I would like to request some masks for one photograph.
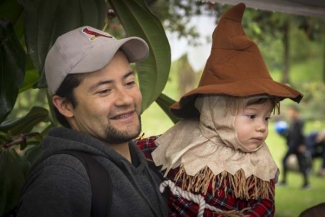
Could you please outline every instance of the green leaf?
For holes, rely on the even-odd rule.
[[[21,189],[25,181],[26,175],[29,169],[29,164],[26,159],[20,157],[13,148],[8,149],[4,149],[0,147],[0,193],[1,191],[0,198],[0,216],[7,212],[14,207],[18,203],[19,195]]]
[[[19,90],[19,94],[20,93],[27,90],[32,88],[37,82],[39,78],[39,75],[35,68],[34,70],[28,70],[24,73],[26,73],[25,76],[23,83]]]
[[[175,116],[171,113],[169,109],[171,105],[175,103],[175,100],[174,100],[162,93],[161,94],[157,99],[156,102],[168,116],[172,121],[174,123],[176,123],[181,120],[181,119]]]
[[[14,29],[18,39],[22,39],[24,35],[23,16],[23,7],[19,3],[17,0],[3,0],[1,1],[0,2],[0,18],[7,20],[14,26]]]
[[[142,105],[142,111],[148,108],[152,102],[153,102],[157,99],[167,83],[171,62],[171,57],[170,46],[165,32],[160,20],[151,12],[143,0],[108,0],[117,15],[127,34],[127,36],[138,36],[145,40],[148,44],[150,49],[150,53],[148,58],[136,64],[138,73],[139,83],[143,98]]]
[[[1,1],[0,2],[0,18],[6,19],[14,25],[22,14],[23,8],[19,3],[17,0],[3,0]]]
[[[2,144],[10,139],[10,134],[9,136],[6,132],[0,131],[0,144]]]
[[[38,73],[39,73],[40,79],[37,86],[39,88],[47,88],[44,71],[44,64],[47,53],[57,38],[59,36],[69,31],[85,25],[92,26],[96,28],[102,28],[104,24],[106,12],[104,0],[28,0],[21,0],[25,10],[25,17],[26,41],[28,52]]]
[[[0,123],[6,118],[13,108],[16,101],[18,95],[18,91],[23,81],[25,72],[26,53],[17,38],[12,25],[9,21],[0,18],[0,82]]]
[[[39,79],[39,75],[37,70],[35,68],[29,55],[28,55],[26,59],[26,68],[24,80],[22,85],[21,86],[20,90],[19,88],[19,93],[20,93],[31,88],[34,88],[37,84]]]
[[[47,118],[48,118],[48,111],[44,108],[34,106],[36,107],[32,107],[30,111],[24,116],[23,117],[8,121],[3,122],[0,126],[0,131],[1,131],[9,133],[13,136],[30,132],[33,128],[36,125]]]

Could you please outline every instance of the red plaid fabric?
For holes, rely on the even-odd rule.
[[[212,187],[210,183],[208,191],[206,195],[202,195],[207,203],[211,206],[215,207],[224,211],[228,211],[235,210],[240,211],[246,216],[253,217],[269,217],[274,216],[275,208],[274,198],[266,199],[248,200],[235,198],[233,191],[230,187],[226,189],[218,189],[213,197],[212,191]],[[197,216],[199,205],[191,201],[185,199],[179,196],[173,195],[171,192],[170,194],[168,202],[170,210],[169,215],[170,217],[174,217],[178,216],[187,217]],[[152,137],[141,139],[137,141],[137,145],[143,152],[147,158],[152,160],[151,153],[157,147],[154,142],[159,136],[152,136]],[[208,209],[204,209],[204,217],[227,217],[219,213],[214,212]],[[174,181],[174,178],[178,171],[178,167],[169,172],[166,178],[170,180]],[[182,181],[183,180],[179,180],[175,185],[181,187]],[[273,193],[275,189],[275,184],[272,180],[272,187]],[[243,211],[246,207],[250,207],[250,209]],[[216,186],[218,186],[219,182],[216,182]]]

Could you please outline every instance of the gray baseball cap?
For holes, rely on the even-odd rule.
[[[127,57],[130,63],[139,61],[145,59],[149,53],[149,48],[146,42],[142,39],[138,37],[130,37],[118,40],[109,34],[105,32],[88,26],[84,26],[68,32],[58,37],[56,41],[48,53],[45,62],[45,72],[48,88],[51,95],[54,95],[66,76],[70,74],[87,73],[99,70],[105,67],[110,61],[118,50],[121,49]]]

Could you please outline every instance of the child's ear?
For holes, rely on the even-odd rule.
[[[70,102],[67,102],[66,99],[57,95],[54,95],[52,98],[52,102],[53,104],[58,110],[62,115],[68,118],[74,117],[73,116],[73,107]]]

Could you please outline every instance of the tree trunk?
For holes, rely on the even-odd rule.
[[[289,40],[289,25],[287,21],[284,26],[283,40],[284,50],[284,66],[283,71],[282,78],[281,82],[285,84],[290,83],[289,74]]]
[[[183,95],[191,90],[196,87],[195,86],[196,81],[195,78],[195,73],[188,61],[187,54],[184,54],[179,60],[179,66],[178,77],[179,97],[183,96]]]
[[[323,43],[323,83],[325,83],[325,37],[323,33],[323,41],[322,39]]]

